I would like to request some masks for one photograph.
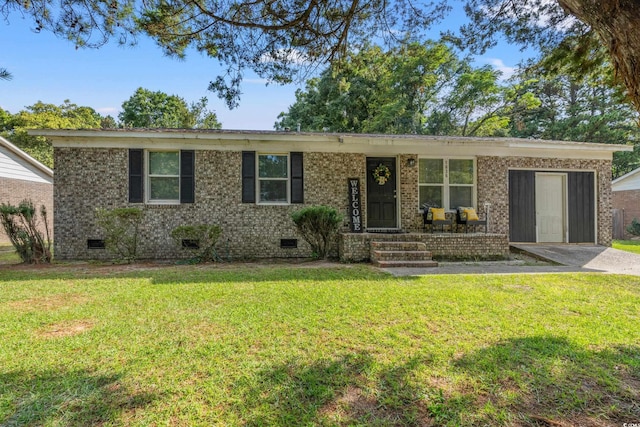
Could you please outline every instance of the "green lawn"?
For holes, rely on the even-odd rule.
[[[0,425],[60,426],[163,425],[175,426],[424,425],[613,425],[640,421],[640,277],[588,274],[487,276],[431,276],[419,278],[395,278],[361,265],[319,269],[302,266],[176,266],[141,269],[92,265],[56,266],[50,268],[0,268]]]
[[[640,241],[632,240],[614,240],[612,246],[613,248],[626,251],[640,254]]]
[[[7,264],[16,264],[21,262],[20,258],[16,252],[13,246],[9,244],[0,244],[0,265]]]

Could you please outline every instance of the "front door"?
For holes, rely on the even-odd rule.
[[[565,241],[566,207],[566,174],[537,173],[535,178],[536,210],[536,222],[538,229],[538,242],[560,243]]]
[[[392,157],[388,158],[372,158],[367,158],[367,228],[397,228],[396,180],[396,159]]]

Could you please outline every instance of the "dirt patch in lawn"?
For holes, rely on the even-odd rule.
[[[36,333],[37,335],[43,338],[57,338],[78,335],[87,331],[94,327],[94,322],[90,320],[76,320],[78,321],[63,322],[49,325],[45,328]]]
[[[347,420],[377,420],[396,421],[403,420],[402,411],[387,408],[382,405],[374,398],[366,395],[363,390],[355,386],[348,386],[341,395],[321,408],[319,413],[331,419]],[[421,420],[417,425],[426,427],[432,425],[431,419],[425,414],[421,414]]]

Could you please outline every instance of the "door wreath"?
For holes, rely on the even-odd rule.
[[[385,165],[381,163],[373,170],[372,174],[374,179],[379,185],[383,185],[387,182],[391,175],[391,172],[389,168]]]

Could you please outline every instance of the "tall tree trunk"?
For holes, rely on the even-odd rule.
[[[610,52],[617,75],[623,82],[628,89],[628,93],[636,108],[640,111],[640,1],[636,0],[558,0],[559,4],[563,7],[565,11],[587,24],[597,33]]]

